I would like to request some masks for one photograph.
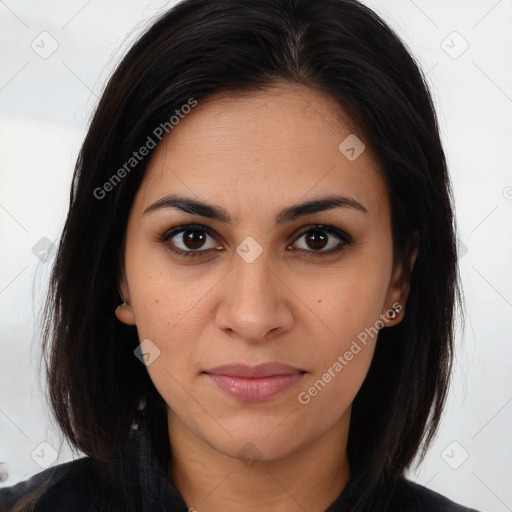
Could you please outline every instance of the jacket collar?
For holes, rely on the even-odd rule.
[[[124,495],[124,500],[129,499],[135,510],[142,512],[188,512],[188,508],[181,495],[158,460],[153,450],[149,433],[144,418],[144,410],[138,410],[131,428],[129,440],[114,463],[115,472],[124,479],[119,485],[124,488],[127,483],[128,489],[118,491]]]

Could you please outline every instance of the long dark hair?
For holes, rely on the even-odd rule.
[[[432,100],[420,69],[396,34],[371,10],[355,0],[185,0],[163,14],[133,45],[112,75],[99,102],[77,160],[70,197],[69,211],[57,253],[44,312],[43,343],[51,408],[70,445],[99,460],[108,461],[126,442],[134,415],[141,401],[145,401],[152,442],[163,468],[167,468],[172,453],[169,445],[165,404],[152,383],[145,368],[132,353],[139,343],[136,328],[122,324],[114,315],[114,308],[121,302],[117,285],[123,265],[124,240],[128,215],[152,152],[136,163],[125,165],[160,125],[169,128],[169,119],[192,99],[199,102],[216,95],[257,92],[279,82],[308,87],[333,97],[356,125],[378,161],[388,185],[395,259],[406,261],[412,233],[419,233],[418,257],[410,278],[410,290],[403,322],[380,332],[371,368],[353,404],[347,451],[353,476],[345,491],[348,510],[361,510],[377,501],[391,476],[402,475],[418,454],[423,456],[438,427],[447,392],[452,362],[454,309],[460,296],[451,190]]]

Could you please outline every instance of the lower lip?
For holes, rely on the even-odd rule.
[[[303,377],[304,373],[296,373],[287,375],[277,375],[259,378],[247,378],[213,374],[206,374],[220,389],[232,397],[246,401],[263,401],[275,395],[292,387]]]

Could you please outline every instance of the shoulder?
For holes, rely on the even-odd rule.
[[[479,512],[474,509],[456,503],[444,496],[419,484],[403,478],[397,478],[396,484],[391,503],[390,510],[404,512]]]
[[[94,510],[94,505],[98,497],[99,485],[101,478],[97,464],[93,459],[86,457],[57,465],[40,472],[25,480],[11,486],[0,488],[0,512],[55,512],[72,510],[77,511]]]

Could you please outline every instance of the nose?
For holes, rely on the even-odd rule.
[[[265,252],[251,263],[246,262],[243,258],[236,256],[233,270],[226,276],[219,305],[216,312],[216,327],[251,343],[256,343],[268,340],[272,336],[285,332],[293,326],[293,319],[291,299],[293,294],[265,256]]]

